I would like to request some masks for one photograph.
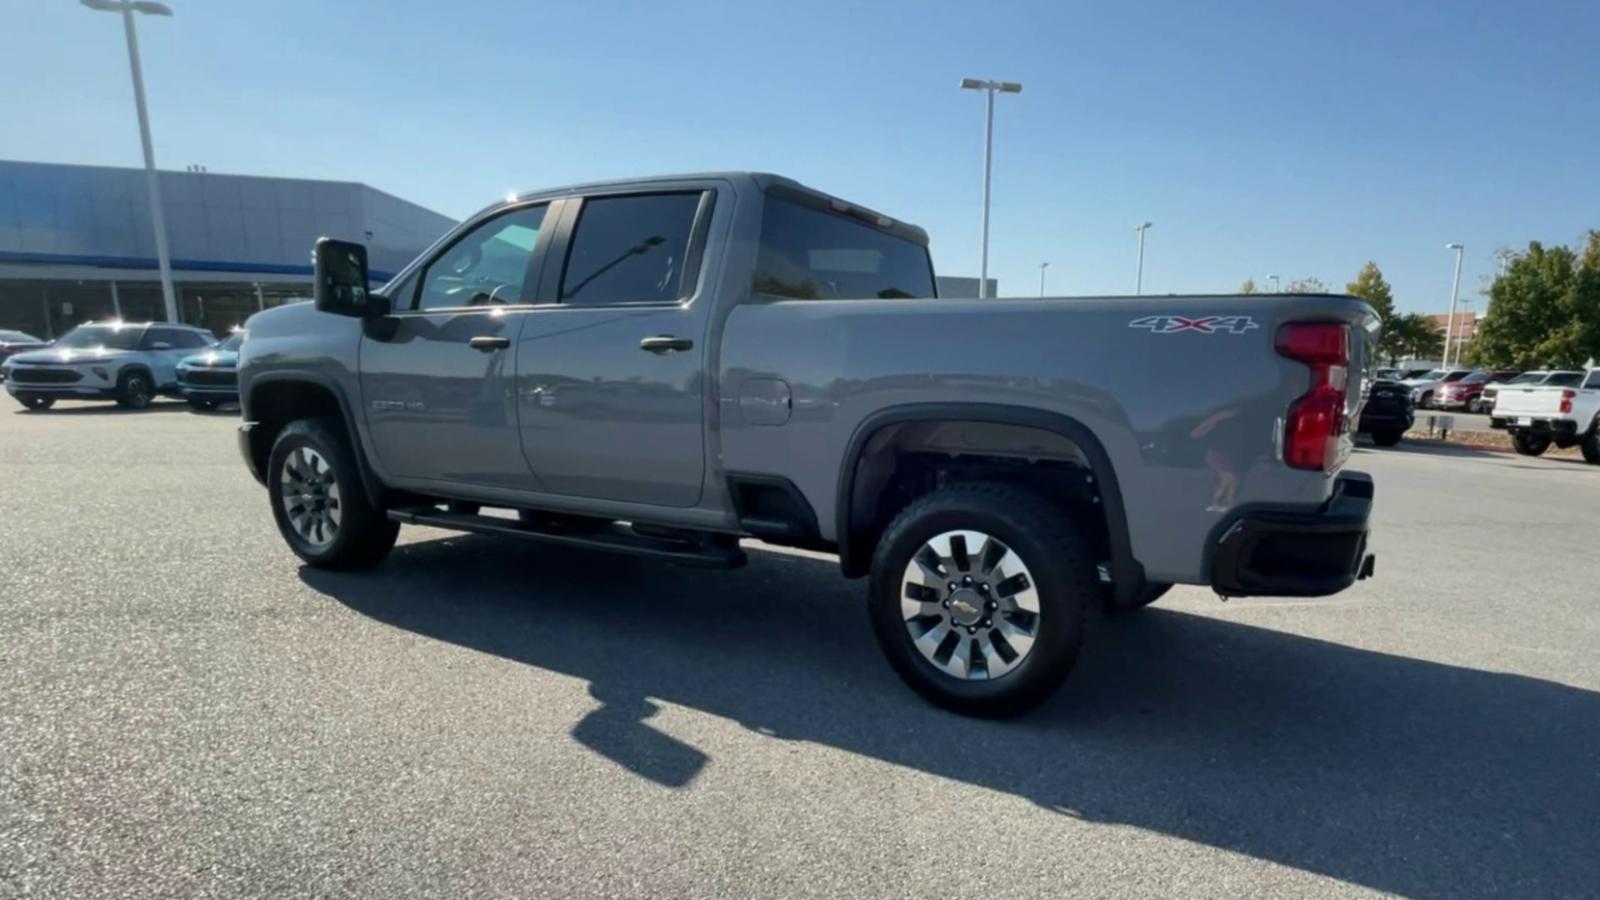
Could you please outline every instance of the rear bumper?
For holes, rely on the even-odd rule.
[[[1223,596],[1325,596],[1341,591],[1373,573],[1374,557],[1366,553],[1373,488],[1371,477],[1363,473],[1345,473],[1336,480],[1333,495],[1318,509],[1258,507],[1244,509],[1220,525],[1212,550],[1211,586]]]
[[[1533,416],[1527,417],[1492,415],[1490,419],[1490,428],[1498,430],[1512,430],[1528,432],[1533,434],[1548,436],[1557,441],[1576,441],[1578,437],[1577,422],[1568,419]],[[1521,424],[1520,419],[1528,419],[1527,424]]]

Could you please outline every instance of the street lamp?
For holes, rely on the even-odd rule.
[[[1041,298],[1045,296],[1045,271],[1050,264],[1049,262],[1043,262],[1039,264],[1040,276],[1040,282],[1039,295]]]
[[[994,99],[996,93],[1020,93],[1022,86],[1018,83],[966,78],[960,82],[961,89],[980,90],[986,92],[986,114],[982,211],[979,299],[988,297],[988,280],[987,275],[990,209],[990,192]]]
[[[1145,236],[1146,231],[1153,225],[1147,221],[1135,226],[1138,233],[1138,258],[1136,280],[1136,295],[1142,295],[1142,271],[1144,258]]]
[[[1268,280],[1272,282],[1272,293],[1279,293],[1279,275],[1272,274],[1267,276]]]
[[[1450,348],[1454,330],[1455,318],[1459,293],[1459,284],[1464,247],[1459,243],[1451,243],[1444,246],[1446,250],[1455,250],[1456,255],[1451,293],[1450,311],[1448,315],[1442,362],[1445,368],[1450,367]],[[1459,355],[1459,342],[1457,342],[1457,355]]]
[[[177,305],[172,281],[166,231],[146,105],[134,18],[134,12],[160,16],[173,16],[172,10],[164,4],[150,0],[79,0],[83,5],[93,10],[120,13],[123,19],[142,145],[161,284],[167,321],[179,322]]]

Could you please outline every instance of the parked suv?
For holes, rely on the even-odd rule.
[[[238,400],[237,377],[238,351],[246,336],[245,330],[237,329],[226,339],[203,353],[185,357],[178,364],[176,372],[180,391],[193,409],[200,410],[211,410],[224,403],[234,402]]]
[[[211,332],[192,326],[161,323],[132,324],[114,321],[80,325],[44,349],[15,354],[3,363],[6,389],[19,403],[31,410],[46,410],[59,399],[114,399],[121,407],[145,408],[158,393],[176,393],[176,366],[179,359],[216,342]]]
[[[287,545],[310,566],[351,569],[375,565],[389,553],[401,524],[418,524],[723,568],[744,563],[741,537],[838,554],[845,575],[870,575],[868,617],[893,668],[914,689],[940,705],[975,715],[1013,714],[1048,697],[1075,663],[1093,604],[1128,611],[1153,601],[1175,582],[1205,585],[1225,595],[1331,595],[1373,571],[1366,548],[1372,479],[1345,472],[1376,315],[1361,300],[1340,296],[939,299],[924,230],[774,175],[733,173],[591,184],[511,197],[469,218],[377,293],[368,285],[365,248],[324,238],[316,247],[316,303],[281,306],[252,316],[241,352],[242,451]],[[482,506],[516,511],[519,518],[481,514]]]

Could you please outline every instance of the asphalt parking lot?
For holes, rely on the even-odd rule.
[[[1250,896],[1595,897],[1600,886],[1600,614],[1595,582],[1600,523],[1600,466],[1466,451],[1359,450],[1351,466],[1375,475],[1377,577],[1327,601],[1220,601],[1200,589],[1181,588],[1144,614],[1100,623],[1068,687],[1041,711],[1015,722],[968,721],[927,707],[894,679],[869,635],[860,585],[817,558],[756,549],[747,569],[716,573],[417,529],[379,570],[356,575],[302,569],[277,536],[263,496],[235,456],[232,416],[194,414],[174,403],[139,414],[67,403],[50,414],[23,414],[7,404],[0,424],[0,896],[866,897]]]

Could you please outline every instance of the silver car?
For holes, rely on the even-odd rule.
[[[47,348],[13,355],[3,365],[6,390],[25,407],[35,411],[48,409],[59,399],[114,400],[120,407],[136,409],[147,407],[157,394],[178,392],[176,368],[180,359],[215,343],[212,333],[194,326],[159,323],[128,323],[116,321],[79,325]]]

